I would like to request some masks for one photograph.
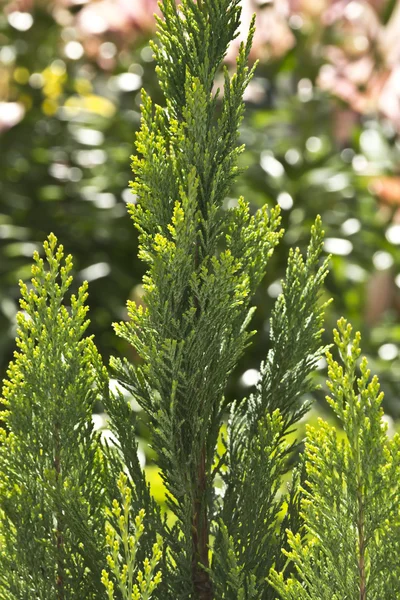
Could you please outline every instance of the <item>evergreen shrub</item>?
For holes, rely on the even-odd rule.
[[[163,18],[158,24],[159,45],[153,45],[166,106],[155,106],[143,91],[142,120],[133,161],[135,201],[128,208],[140,235],[140,258],[147,264],[142,305],[128,302],[128,321],[114,325],[116,333],[131,344],[139,358],[135,365],[123,358],[112,358],[110,371],[148,415],[153,446],[166,490],[168,512],[164,514],[154,499],[138,459],[135,431],[136,414],[123,392],[110,390],[109,377],[91,337],[85,337],[87,284],[70,296],[72,262],[52,234],[44,244],[45,261],[35,253],[31,285],[21,284],[21,310],[18,316],[17,350],[4,384],[0,462],[0,501],[1,541],[0,598],[6,600],[139,599],[275,599],[396,599],[400,593],[399,526],[399,437],[389,438],[382,422],[381,393],[364,360],[359,363],[359,338],[342,319],[334,336],[344,366],[336,362],[321,341],[324,315],[323,286],[328,262],[321,259],[324,238],[320,218],[315,220],[306,257],[297,248],[289,253],[286,277],[270,319],[271,350],[266,354],[254,392],[246,400],[232,404],[223,397],[228,378],[250,341],[251,301],[281,235],[279,210],[262,208],[252,215],[244,198],[227,210],[224,201],[238,172],[238,130],[243,114],[243,93],[253,73],[247,65],[254,28],[240,48],[234,75],[223,69],[223,96],[218,102],[220,65],[240,23],[239,0],[184,0],[178,9],[174,0],[162,0]],[[314,371],[326,353],[329,366],[330,404],[342,426],[344,438],[325,422],[307,431],[304,458],[299,458],[299,440],[292,441],[295,427],[308,411]],[[91,423],[94,403],[102,402],[108,414],[113,443],[103,440]]]

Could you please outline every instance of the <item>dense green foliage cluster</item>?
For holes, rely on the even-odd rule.
[[[244,113],[243,95],[253,73],[247,64],[254,32],[253,22],[246,42],[240,46],[234,75],[224,68],[223,94],[215,89],[219,69],[240,22],[240,0],[183,0],[179,10],[173,0],[163,0],[158,46],[154,45],[165,106],[158,106],[143,92],[141,127],[136,140],[134,200],[128,207],[139,234],[139,256],[146,265],[141,302],[128,301],[128,320],[115,325],[115,332],[133,348],[139,359],[134,366],[127,358],[113,357],[109,367],[119,386],[110,386],[109,375],[87,330],[86,284],[70,296],[72,261],[52,233],[44,244],[45,260],[35,253],[31,287],[22,283],[16,352],[4,384],[4,422],[0,450],[0,597],[9,600],[57,600],[107,598],[111,600],[256,600],[324,598],[394,599],[398,591],[399,437],[389,440],[383,423],[378,379],[371,379],[365,358],[359,365],[359,338],[343,320],[334,336],[344,367],[335,362],[322,341],[325,306],[323,287],[329,265],[322,258],[324,238],[320,216],[315,220],[306,254],[297,249],[290,251],[281,292],[271,312],[269,326],[270,347],[261,366],[259,381],[250,397],[233,402],[226,394],[228,380],[255,332],[248,329],[255,309],[250,305],[282,234],[279,209],[260,208],[254,215],[243,197],[228,208],[223,204],[239,171],[238,129]],[[330,404],[344,429],[343,441],[329,424],[308,429],[304,459],[299,459],[296,426],[310,408],[307,398],[315,387],[313,375],[326,353],[329,371]],[[166,513],[157,505],[139,461],[136,439],[136,402],[143,410],[150,425],[151,442],[166,490]],[[109,432],[105,437],[93,428],[92,411],[97,401],[107,409]]]

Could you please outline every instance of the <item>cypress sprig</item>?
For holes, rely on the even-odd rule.
[[[295,477],[292,489],[288,494],[281,494],[282,478],[288,471],[298,442],[288,442],[287,436],[307,411],[310,403],[303,400],[315,387],[314,380],[310,377],[326,351],[321,342],[325,304],[322,300],[323,284],[327,274],[328,260],[320,262],[323,245],[323,230],[319,216],[312,228],[310,245],[304,259],[299,249],[290,250],[285,280],[270,319],[270,335],[273,345],[260,369],[260,378],[254,394],[240,404],[232,406],[225,454],[221,459],[220,468],[225,487],[224,497],[216,517],[217,527],[215,533],[215,578],[219,580],[222,592],[227,574],[221,568],[234,547],[247,597],[253,597],[251,592],[256,582],[257,598],[275,598],[265,578],[266,570],[281,563],[281,549],[285,542],[285,528],[289,525],[296,528],[301,527],[297,509]],[[222,598],[235,598],[235,590],[225,589]],[[225,528],[230,538],[230,546],[226,545]],[[279,523],[282,513],[286,514],[283,523]]]
[[[106,589],[109,600],[115,600],[115,593],[114,579],[118,586],[122,600],[149,600],[153,597],[153,593],[162,579],[161,571],[155,571],[162,556],[162,542],[160,536],[153,546],[151,559],[145,558],[142,569],[138,568],[137,557],[140,540],[144,532],[145,509],[141,509],[131,524],[132,496],[132,491],[125,474],[121,472],[117,484],[121,497],[121,503],[114,499],[111,509],[106,508],[106,513],[109,519],[106,524],[106,542],[109,552],[107,558],[108,570],[102,569],[102,582]],[[114,576],[111,580],[109,571]]]
[[[353,335],[351,325],[341,318],[334,333],[334,340],[340,355],[340,364],[328,353],[329,378],[328,385],[331,394],[327,399],[343,430],[343,436],[332,426],[320,419],[318,427],[307,427],[306,452],[306,479],[302,493],[302,513],[307,534],[304,538],[288,530],[289,549],[284,553],[296,567],[296,577],[286,578],[284,572],[271,571],[270,581],[283,600],[337,600],[348,597],[363,600],[396,600],[400,593],[400,510],[400,435],[388,438],[387,425],[383,420],[382,395],[377,376],[372,377],[365,357],[360,360],[360,333]]]
[[[35,252],[31,287],[21,282],[21,311],[17,316],[17,349],[4,381],[2,402],[6,408],[1,415],[6,428],[1,430],[0,463],[0,500],[4,541],[1,554],[0,587],[4,598],[49,599],[61,600],[77,593],[86,598],[94,598],[99,588],[95,580],[88,577],[87,566],[92,557],[83,555],[79,539],[71,528],[71,521],[65,518],[64,507],[71,495],[79,496],[92,537],[101,545],[103,524],[102,511],[102,462],[92,424],[93,404],[101,398],[107,381],[107,376],[91,337],[83,337],[87,326],[87,283],[82,284],[77,295],[66,296],[71,283],[72,257],[68,256],[63,260],[64,252],[52,233],[44,244],[45,261]]]

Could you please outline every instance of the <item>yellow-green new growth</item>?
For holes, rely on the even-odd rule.
[[[131,533],[131,511],[132,491],[129,485],[127,476],[122,472],[117,483],[121,498],[121,505],[117,500],[113,501],[112,509],[106,509],[108,520],[106,524],[106,543],[109,550],[107,557],[108,572],[105,568],[102,572],[102,582],[106,589],[109,600],[115,600],[114,592],[115,588],[114,580],[121,593],[123,600],[150,600],[155,589],[161,581],[161,571],[155,572],[162,555],[162,545],[161,538],[157,535],[157,542],[153,545],[151,559],[145,558],[142,569],[138,569],[136,557],[140,541],[144,531],[143,521],[145,516],[145,509],[140,510],[133,522],[133,533]],[[109,579],[111,573],[114,579]]]

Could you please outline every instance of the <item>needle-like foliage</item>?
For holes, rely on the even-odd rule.
[[[387,424],[383,421],[382,400],[378,379],[371,376],[365,356],[359,364],[360,348],[360,334],[353,335],[351,326],[342,318],[334,335],[334,340],[340,355],[341,365],[328,352],[329,377],[328,386],[331,394],[327,399],[343,430],[343,437],[333,425],[320,420],[318,427],[308,427],[306,445],[306,478],[301,502],[306,534],[304,538],[288,530],[289,549],[284,552],[296,569],[296,577],[286,577],[284,572],[271,571],[270,581],[283,600],[341,600],[345,598],[361,600],[394,600],[400,597],[400,437],[396,434],[391,440],[387,434]]]
[[[108,571],[104,569],[102,573],[102,582],[107,591],[108,600],[116,600],[114,579],[118,587],[123,600],[150,600],[162,577],[161,572],[155,570],[162,555],[160,539],[153,546],[151,559],[145,558],[142,569],[137,569],[137,557],[140,539],[144,531],[143,521],[145,516],[145,510],[141,509],[134,520],[133,533],[131,533],[132,492],[125,474],[121,473],[117,483],[122,500],[121,505],[115,498],[111,509],[105,510],[109,520],[106,524],[106,541],[109,553],[107,557]],[[109,570],[112,574],[113,578],[110,578]]]

